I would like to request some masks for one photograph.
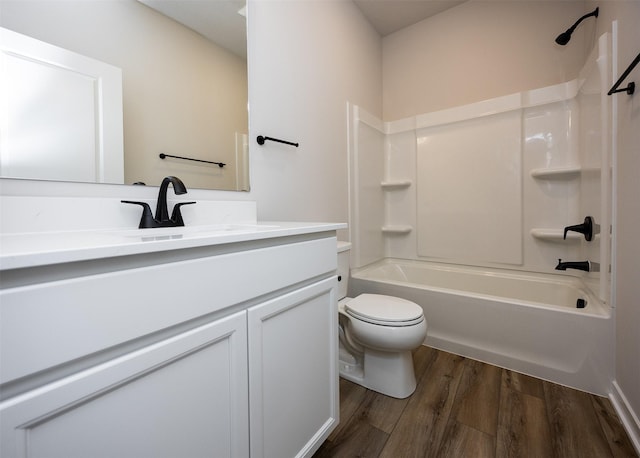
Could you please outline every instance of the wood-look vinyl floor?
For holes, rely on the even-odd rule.
[[[314,458],[337,457],[387,458],[440,457],[470,458],[499,457],[569,458],[638,457],[608,399],[596,396],[452,354],[423,346],[414,352],[414,362],[418,384],[413,396],[400,400],[382,395],[340,378],[340,424],[315,454]]]

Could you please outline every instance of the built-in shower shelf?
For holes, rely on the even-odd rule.
[[[593,175],[595,174],[599,175],[601,172],[601,168],[596,166],[592,167],[583,167],[581,168],[581,172],[584,176],[584,174],[589,174]]]
[[[406,234],[410,233],[413,229],[413,227],[409,225],[386,225],[382,227],[382,232],[385,234]]]
[[[540,240],[551,241],[564,241],[563,236],[563,229],[555,229],[537,228],[533,228],[530,232],[531,236],[535,238]],[[581,234],[573,232],[569,232],[567,235],[567,241],[577,241],[585,237]]]
[[[385,190],[406,189],[412,185],[412,181],[408,179],[401,179],[399,180],[389,180],[381,182],[381,187]]]
[[[579,166],[567,166],[563,167],[558,167],[540,168],[531,170],[530,174],[533,178],[542,179],[572,179],[577,177],[580,175],[582,168]]]

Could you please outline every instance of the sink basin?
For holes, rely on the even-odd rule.
[[[244,224],[222,224],[220,225],[196,226],[175,227],[125,230],[108,231],[107,234],[117,237],[139,241],[155,241],[177,239],[195,238],[259,232],[276,229],[280,226],[274,225]]]

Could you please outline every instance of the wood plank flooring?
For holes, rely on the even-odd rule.
[[[445,352],[422,346],[413,353],[418,385],[412,397],[401,400],[387,397],[340,378],[340,424],[315,454],[314,458],[337,457],[387,458],[440,457],[470,458],[503,457],[567,458],[638,457],[608,399],[592,395]]]

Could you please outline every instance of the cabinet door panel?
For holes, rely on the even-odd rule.
[[[281,458],[297,456],[310,456],[334,428],[338,421],[337,320],[336,276],[251,308],[248,312],[249,348],[251,456]]]
[[[184,333],[151,346],[3,402],[0,406],[0,416],[2,431],[2,456],[64,458],[83,457],[198,457],[202,456],[231,457],[246,456],[248,452],[248,407],[246,353],[246,313],[242,312]]]

